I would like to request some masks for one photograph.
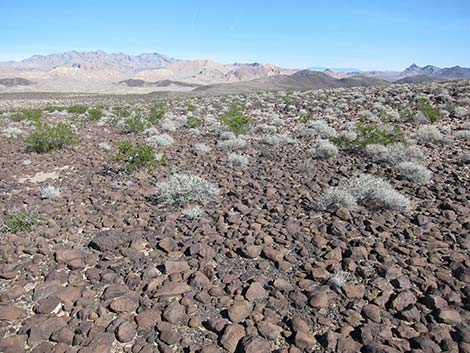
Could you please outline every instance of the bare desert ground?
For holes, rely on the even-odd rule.
[[[290,353],[309,352],[470,352],[470,84],[467,80],[415,84],[220,95],[127,95],[18,93],[0,94],[0,353],[202,352]]]

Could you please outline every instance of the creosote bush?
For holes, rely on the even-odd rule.
[[[150,109],[149,115],[147,120],[151,123],[150,124],[154,125],[160,122],[163,118],[167,110],[165,102],[161,101],[157,101]]]
[[[169,206],[183,207],[193,203],[198,203],[203,204],[209,201],[218,193],[218,189],[212,184],[201,177],[189,174],[174,174],[165,181],[161,182],[156,185],[157,196],[157,200],[163,204]]]
[[[247,134],[251,129],[255,120],[245,115],[239,104],[232,104],[229,110],[223,113],[220,117],[220,119],[225,126],[236,135],[240,135]]]
[[[40,121],[42,112],[41,109],[21,109],[13,114],[11,117],[11,120],[16,122],[21,121],[29,121],[37,123]]]
[[[191,128],[197,128],[203,125],[203,119],[198,117],[188,117],[186,121],[186,124]]]
[[[77,114],[82,114],[86,112],[87,111],[87,107],[84,105],[78,104],[74,104],[76,105],[72,105],[68,107],[67,108],[67,112]]]
[[[417,109],[423,113],[429,120],[431,123],[435,123],[440,117],[440,113],[438,109],[433,107],[427,99],[423,98],[418,98],[416,104]]]
[[[128,141],[120,141],[116,143],[118,150],[117,154],[113,156],[113,159],[120,162],[125,162],[127,170],[132,171],[143,168],[147,169],[151,169],[157,164],[163,164],[165,160],[156,158],[156,152],[154,147],[148,145],[142,144],[134,145]]]
[[[358,146],[365,146],[371,144],[375,144],[386,145],[399,142],[403,142],[405,139],[405,135],[399,126],[395,126],[390,130],[382,128],[375,124],[371,124],[359,122],[356,127],[358,137],[353,143]]]
[[[54,125],[50,125],[38,123],[35,129],[26,140],[28,149],[39,153],[43,153],[62,148],[66,145],[74,144],[78,142],[77,136],[74,130],[65,124],[61,123]]]
[[[31,231],[34,226],[38,225],[47,224],[44,220],[32,213],[24,211],[18,212],[10,212],[6,215],[6,219],[0,222],[0,232],[5,233],[10,233],[27,232]]]
[[[93,108],[89,110],[88,111],[88,116],[90,120],[96,121],[100,119],[103,115],[102,111],[98,108]]]
[[[148,128],[149,128],[151,124],[150,123],[142,114],[138,113],[134,113],[124,119],[124,126],[127,131],[135,133],[138,132],[142,132]]]

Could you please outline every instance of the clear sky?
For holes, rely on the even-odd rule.
[[[0,0],[0,60],[22,59],[35,54],[47,54],[69,50],[101,50],[134,54],[145,52],[156,52],[182,59],[209,59],[222,62],[253,62],[270,63],[293,68],[304,68],[312,66],[341,67],[364,69],[402,69],[414,62],[420,65],[433,64],[439,66],[470,66],[470,0],[449,1],[425,0],[330,1],[298,0],[279,1],[213,0],[174,1],[148,0],[75,0]]]

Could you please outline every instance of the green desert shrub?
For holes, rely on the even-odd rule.
[[[124,126],[127,131],[132,132],[142,132],[148,128],[149,128],[151,124],[142,114],[138,113],[134,113],[127,117],[124,121]]]
[[[97,108],[90,108],[92,109],[88,110],[88,116],[90,120],[92,120],[96,121],[100,119],[103,115],[101,109]]]
[[[63,106],[48,105],[43,109],[48,112],[53,112],[57,111],[61,112],[67,110],[67,107]]]
[[[240,135],[247,134],[251,129],[255,120],[246,115],[242,109],[239,104],[232,104],[229,110],[223,113],[220,117],[220,119],[225,126],[232,132],[236,135]]]
[[[167,110],[166,105],[163,101],[160,101],[156,103],[150,108],[150,111],[147,119],[150,123],[150,124],[154,125],[160,122],[163,118]]]
[[[11,117],[11,120],[16,121],[26,121],[39,122],[41,118],[42,110],[40,109],[21,109],[13,114]]]
[[[203,125],[203,121],[204,120],[198,117],[188,117],[186,121],[186,124],[191,128],[197,128]]]
[[[365,146],[371,144],[375,144],[386,145],[399,142],[403,142],[405,139],[405,135],[399,126],[395,126],[391,129],[382,128],[372,123],[367,123],[359,122],[356,127],[358,135],[357,139],[353,143],[358,146]]]
[[[120,141],[116,143],[119,152],[112,157],[116,161],[125,163],[127,170],[132,171],[139,169],[151,169],[157,164],[163,164],[163,157],[157,158],[158,156],[154,147],[148,145],[142,144],[133,145],[130,141]]]
[[[67,108],[67,112],[77,114],[82,114],[86,112],[87,111],[87,107],[85,105],[79,104],[74,104],[76,105],[72,105],[68,107]]]
[[[440,117],[440,113],[438,109],[433,107],[429,101],[425,98],[418,98],[416,104],[417,109],[423,113],[431,122],[431,123],[435,123]]]
[[[63,148],[66,145],[76,144],[78,141],[77,135],[73,129],[64,123],[60,123],[56,125],[51,125],[38,123],[34,131],[29,136],[26,141],[29,150],[41,153]]]
[[[18,212],[9,212],[4,220],[0,222],[0,228],[1,232],[8,233],[30,232],[35,225],[47,224],[46,222],[35,214],[24,211]]]

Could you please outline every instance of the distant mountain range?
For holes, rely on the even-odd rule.
[[[420,67],[414,64],[400,72],[388,71],[362,71],[352,68],[334,68],[312,67],[307,70],[298,70],[288,69],[269,64],[251,63],[246,64],[242,63],[224,64],[208,60],[181,60],[157,53],[149,53],[137,55],[130,55],[123,53],[108,53],[101,50],[87,52],[73,51],[48,55],[36,55],[20,61],[0,62],[0,91],[27,91],[120,93],[135,92],[148,92],[156,90],[169,91],[188,91],[207,92],[224,90],[233,91],[249,91],[261,89],[293,89],[380,85],[392,82],[401,83],[411,83],[453,79],[470,79],[470,69],[457,66],[449,68],[441,68],[431,65]]]

